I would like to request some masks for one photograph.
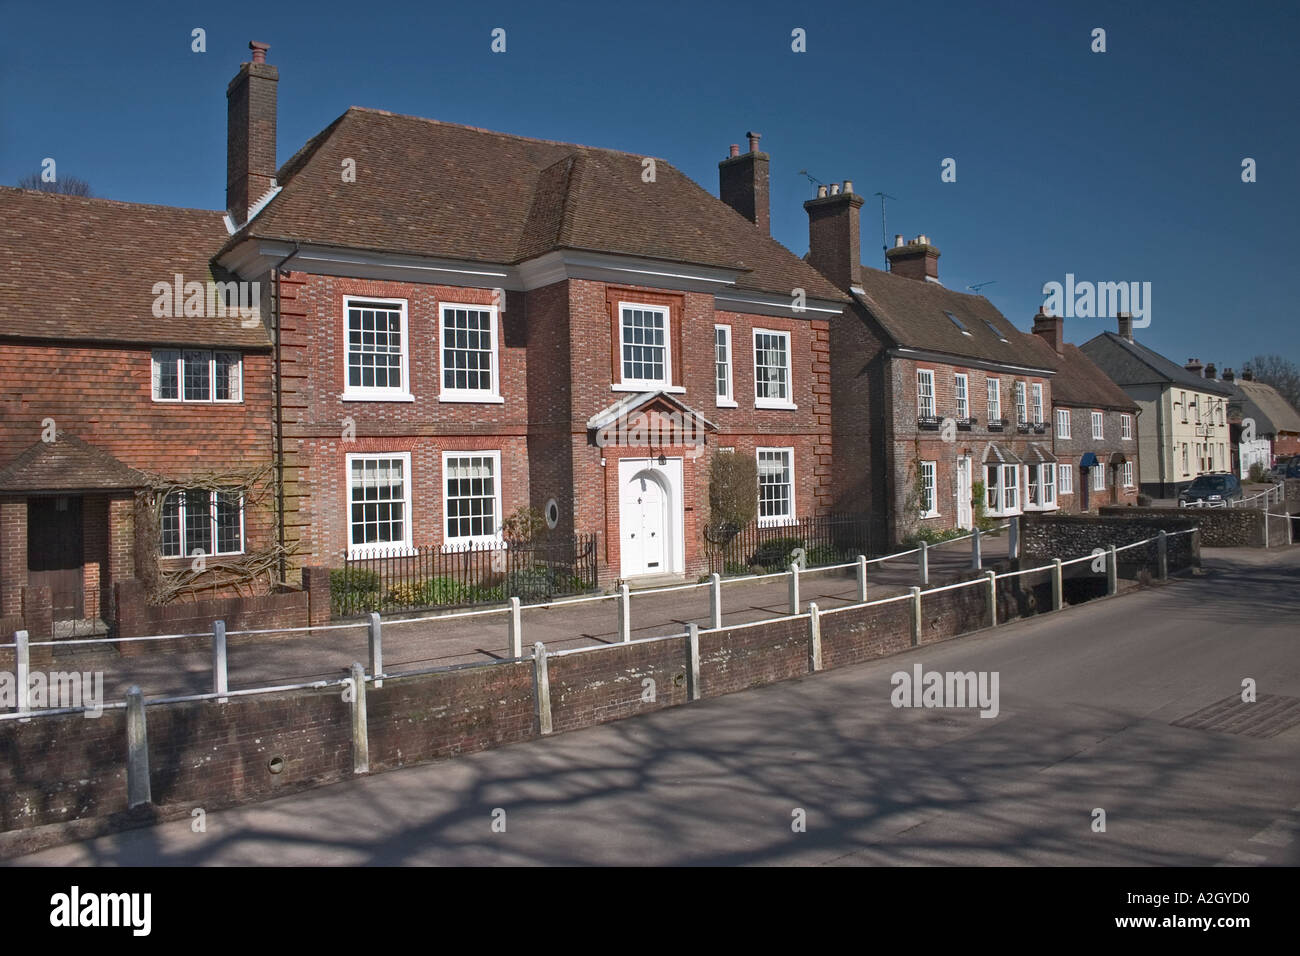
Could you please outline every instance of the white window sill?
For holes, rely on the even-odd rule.
[[[797,410],[798,406],[794,403],[777,401],[760,399],[756,399],[754,407],[760,409]]]
[[[736,401],[722,398],[718,398],[715,402],[716,407],[721,408],[737,408],[738,404]]]
[[[415,398],[411,393],[399,392],[381,394],[349,393],[345,392],[340,397],[341,401],[348,402],[414,402]]]
[[[942,516],[939,512],[935,511],[919,515],[919,518],[924,520],[928,519],[937,518]]]
[[[686,394],[686,388],[682,386],[677,386],[651,381],[652,382],[634,383],[623,382],[610,385],[613,391],[632,392],[660,391],[671,394]]]
[[[504,399],[501,395],[487,394],[478,394],[471,392],[444,392],[439,395],[439,402],[449,403],[504,404]]]

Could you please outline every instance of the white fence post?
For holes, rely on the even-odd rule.
[[[997,627],[997,603],[996,580],[996,574],[993,570],[985,571],[985,575],[988,585],[988,604],[991,626]]]
[[[699,629],[697,624],[691,622],[688,626],[689,678],[689,699],[694,700],[699,700],[701,696],[700,677]]]
[[[29,632],[25,630],[19,630],[15,632],[16,688],[16,711],[21,714],[29,712],[30,672],[30,661]]]
[[[789,590],[789,614],[796,615],[800,613],[799,568],[796,563],[791,563],[789,567],[788,592]]]
[[[1008,534],[1008,554],[1009,558],[1016,559],[1020,558],[1020,523],[1019,516],[1012,516],[1009,521]]]
[[[918,552],[918,572],[920,585],[924,587],[929,585],[928,548],[928,544],[925,540],[921,540]]]
[[[369,619],[368,641],[370,672],[376,688],[380,688],[384,685],[381,679],[383,672],[382,633],[382,625],[380,613],[371,611]]]
[[[547,657],[547,652],[542,642],[536,642],[534,646],[534,676],[536,711],[538,719],[540,733],[544,735],[552,734],[552,718]]]
[[[365,669],[361,663],[355,661],[350,667],[350,677],[352,685],[351,715],[352,721],[353,755],[353,774],[364,774],[369,772],[368,730]]]
[[[1062,609],[1063,605],[1063,568],[1061,559],[1053,558],[1052,577],[1052,594],[1053,610],[1058,611]]]
[[[710,575],[710,628],[716,630],[722,627],[722,603],[721,576],[717,572]]]
[[[814,672],[822,670],[822,650],[819,609],[816,602],[809,602],[810,669]]]
[[[1168,576],[1168,536],[1166,531],[1160,530],[1158,534],[1157,545],[1158,578],[1161,580],[1167,580]]]
[[[1111,545],[1107,554],[1107,591],[1108,595],[1113,595],[1117,593],[1118,588],[1117,565],[1117,552],[1115,546]]]
[[[981,530],[977,527],[973,529],[972,542],[972,570],[982,570],[981,535]]]
[[[508,625],[508,631],[510,654],[511,658],[522,658],[522,628],[520,600],[518,596],[511,596],[509,600]]]
[[[858,554],[856,561],[857,591],[858,603],[866,603],[867,599],[867,562],[864,555]]]
[[[910,589],[911,599],[910,603],[911,611],[911,646],[919,646],[921,637],[921,588],[913,585]]]
[[[1270,538],[1269,533],[1269,514],[1266,507],[1263,514],[1264,522],[1263,520],[1264,532],[1264,546],[1266,550],[1269,546],[1269,542]]]
[[[212,663],[213,669],[213,694],[224,695],[228,689],[226,626],[224,620],[216,620],[213,625]],[[228,698],[224,696],[218,696],[218,703],[228,703]]]
[[[141,690],[138,685],[132,685],[127,692],[126,724],[128,752],[127,769],[127,797],[128,809],[151,803],[151,791],[145,708]]]
[[[618,617],[617,626],[617,637],[620,642],[626,643],[631,641],[630,614],[630,591],[628,585],[625,583],[620,586],[619,595],[616,601]]]

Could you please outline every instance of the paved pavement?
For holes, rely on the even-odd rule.
[[[1300,610],[1300,546],[1284,552],[1206,551],[1207,573],[884,659],[601,726],[348,782],[240,809],[208,814],[206,834],[192,833],[189,819],[49,850],[12,862],[37,865],[494,864],[971,864],[1300,864],[1300,726],[1264,738],[1173,723],[1239,692],[1243,677],[1257,680],[1261,708],[1277,697],[1300,699],[1296,620]],[[995,671],[1000,675],[1000,714],[989,720],[968,709],[894,709],[889,676],[916,663],[928,670]],[[1094,810],[1106,811],[1106,832],[1093,832]],[[505,811],[505,833],[491,827],[496,810]],[[807,832],[793,832],[792,821],[803,810]]]
[[[228,649],[228,686],[233,689],[313,681],[343,676],[354,661],[368,661],[366,625],[339,630],[321,630],[299,635],[269,634],[257,644],[231,643]],[[76,645],[77,651],[58,649],[56,667],[104,672],[105,700],[119,700],[134,682],[150,697],[212,692],[210,640],[196,638],[168,643],[168,650],[127,658],[101,645]],[[506,615],[496,613],[471,617],[424,617],[409,623],[385,623],[383,631],[384,671],[391,673],[509,656]],[[554,650],[618,641],[615,601],[605,600],[524,610],[522,619],[525,654],[537,640]],[[688,622],[708,626],[710,610],[707,586],[686,590],[632,594],[631,613],[633,639],[685,632]],[[746,623],[790,613],[786,577],[723,583],[724,624]],[[857,601],[854,570],[808,572],[801,576],[801,607],[814,600],[824,610]],[[913,556],[868,565],[869,598],[885,597],[917,584],[917,558]],[[931,548],[929,564],[932,583],[970,569],[970,542],[966,540]],[[982,539],[982,553],[987,564],[1007,558],[1006,533]]]

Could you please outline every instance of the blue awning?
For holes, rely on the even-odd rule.
[[[1080,468],[1087,468],[1096,466],[1098,462],[1096,455],[1092,452],[1086,452],[1080,460]]]

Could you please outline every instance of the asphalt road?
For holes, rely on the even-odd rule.
[[[1206,551],[1207,574],[861,665],[555,737],[349,782],[254,806],[208,814],[206,833],[193,833],[187,820],[52,849],[10,863],[51,865],[238,864],[835,864],[1300,864],[1300,726],[1279,729],[1300,717],[1300,558],[1299,547],[1284,552]],[[893,708],[890,675],[920,662],[925,669],[999,672],[1000,713],[991,719],[970,710]],[[1272,737],[1172,723],[1239,693],[1243,677],[1256,680],[1260,699],[1238,715]],[[1106,832],[1094,832],[1095,809],[1105,810]],[[493,831],[493,810],[504,810],[505,832]],[[792,821],[803,810],[807,832],[794,832]]]

